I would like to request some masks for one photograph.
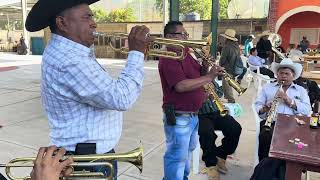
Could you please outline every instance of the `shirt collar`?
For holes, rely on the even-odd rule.
[[[51,39],[51,43],[55,43],[57,45],[64,48],[67,51],[73,51],[77,54],[84,56],[90,56],[90,57],[94,55],[94,50],[93,46],[89,48],[81,44],[64,37],[60,35],[52,33]]]
[[[297,87],[297,83],[296,85],[293,81],[288,89],[291,88],[291,87],[296,89]],[[279,83],[278,82],[274,82],[272,83],[274,87],[279,86]]]

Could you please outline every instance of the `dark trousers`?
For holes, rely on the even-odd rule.
[[[266,131],[267,130],[263,127],[266,121],[264,120],[260,122],[260,127],[259,140],[259,144],[258,153],[259,161],[263,160],[263,159],[268,157],[270,147],[272,138],[273,131],[274,127],[274,123],[272,123],[271,128]]]
[[[266,68],[267,67],[261,67],[259,68],[260,70],[260,74],[266,75],[270,77],[270,78],[274,78],[274,74],[271,70]],[[255,73],[257,73],[257,70],[254,70]]]
[[[111,174],[111,170],[110,167],[104,166],[95,166],[91,167],[87,167],[89,168],[83,167],[78,167],[74,168],[75,171],[79,171],[86,170],[94,172],[100,172],[104,173],[105,176],[109,176]],[[117,180],[117,169],[118,169],[117,165],[117,161],[112,161],[108,163],[111,163],[112,165],[114,170],[113,179],[116,180]],[[76,155],[74,151],[68,151],[67,150],[66,155]],[[104,154],[112,153],[115,153],[114,149],[112,149],[112,150]],[[93,161],[96,162],[106,162],[103,160],[96,160],[98,161]]]
[[[234,153],[238,145],[240,135],[242,129],[240,125],[232,116],[228,115],[221,117],[218,112],[207,114],[199,115],[199,129],[200,143],[203,153],[202,160],[206,163],[206,167],[213,166],[217,164],[217,157],[224,159],[226,159],[228,155]],[[222,140],[222,146],[217,147],[215,143],[217,136],[213,130],[221,130],[224,136]]]

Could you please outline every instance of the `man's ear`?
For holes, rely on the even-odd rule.
[[[56,25],[59,30],[65,32],[66,30],[66,23],[63,17],[61,16],[57,16],[55,19]]]

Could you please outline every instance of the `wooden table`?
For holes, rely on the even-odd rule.
[[[320,54],[318,54],[315,56],[303,55],[302,58],[303,56],[304,68],[303,66],[304,71],[309,71],[309,67],[308,62],[311,61],[320,61]]]
[[[279,114],[274,130],[273,135],[272,142],[270,148],[269,156],[274,158],[281,159],[286,161],[286,180],[301,180],[301,175],[303,170],[307,170],[311,171],[320,172],[320,129],[311,129],[309,126],[309,122],[310,118],[305,116],[290,116],[282,114]],[[299,149],[295,143],[290,143],[289,140],[293,140],[297,137],[302,142],[309,145]],[[298,125],[295,119],[293,119],[296,117],[306,122],[306,125]]]
[[[303,72],[302,77],[305,78],[312,80],[316,82],[317,82],[318,85],[320,85],[320,73],[305,72]]]

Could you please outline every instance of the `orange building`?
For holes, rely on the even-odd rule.
[[[289,44],[297,44],[301,41],[303,36],[306,36],[310,43],[313,48],[320,44],[320,0],[270,0],[270,4],[268,22],[268,26],[271,32],[275,32],[281,35],[283,41],[282,46],[286,49]]]

